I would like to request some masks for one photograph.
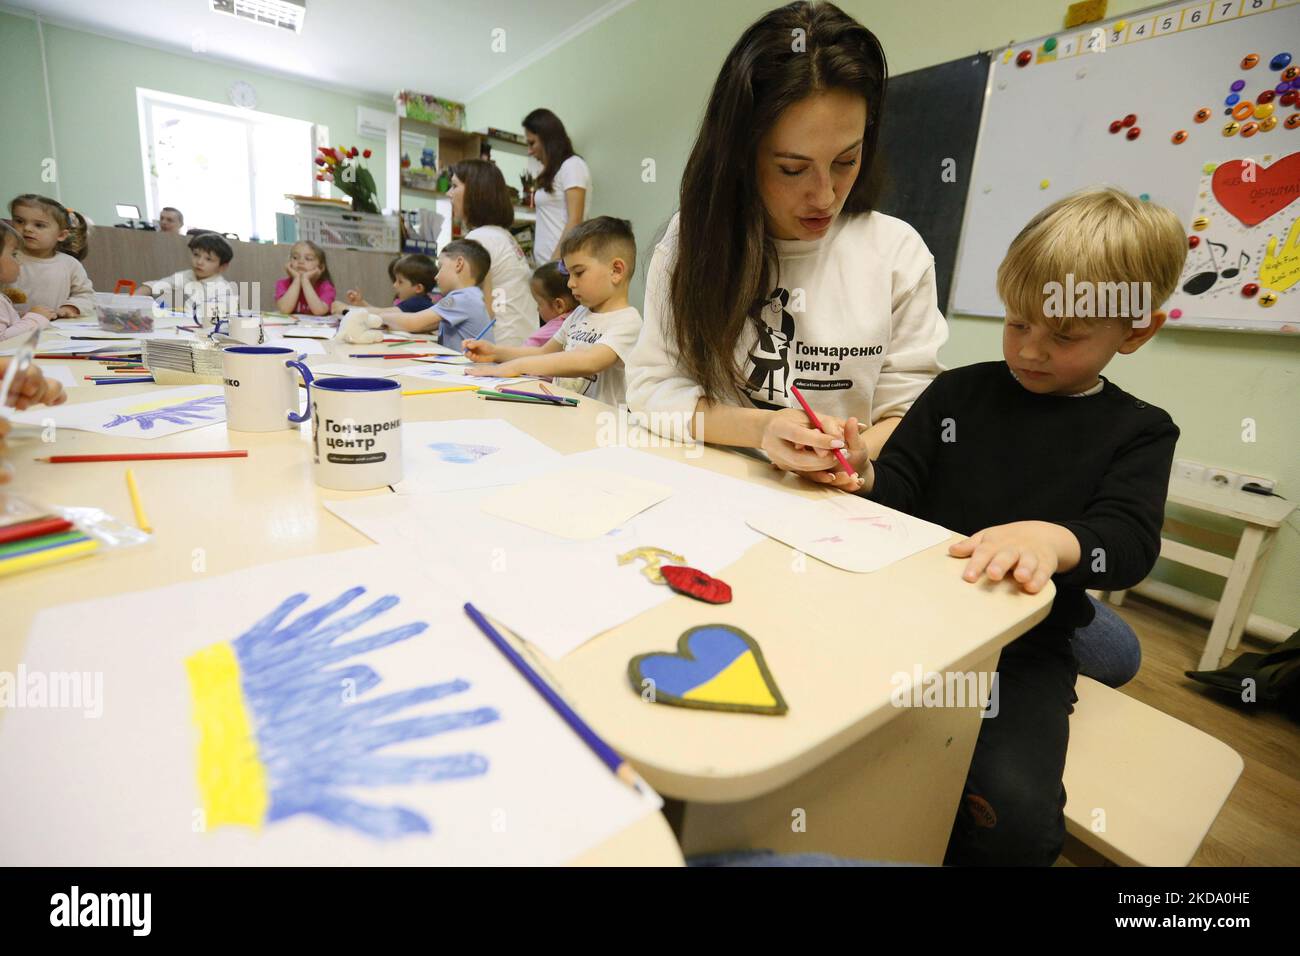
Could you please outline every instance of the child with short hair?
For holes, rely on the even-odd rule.
[[[0,294],[0,340],[11,338],[31,331],[47,328],[52,320],[40,312],[29,310],[23,317],[18,314],[11,299],[5,294]],[[17,281],[21,267],[15,254],[21,244],[21,237],[7,221],[0,220],[0,289]]]
[[[545,345],[557,332],[570,312],[578,306],[568,286],[568,276],[561,271],[560,264],[550,260],[534,270],[530,284],[530,289],[543,325],[524,342],[525,347],[537,347]]]
[[[439,253],[436,265],[430,257],[419,254],[407,255],[395,265],[394,289],[402,300],[398,307],[373,311],[390,327],[409,332],[427,332],[437,330],[439,344],[459,350],[467,337],[484,334],[491,324],[481,286],[490,268],[491,260],[487,249],[476,240],[460,239],[447,243]],[[442,292],[441,298],[433,303],[428,294],[435,284]]]
[[[178,311],[193,312],[204,319],[228,316],[238,312],[238,288],[224,276],[235,253],[226,239],[217,233],[207,232],[191,238],[188,243],[191,259],[191,269],[175,273],[169,277],[152,281],[139,287],[138,294],[164,299],[165,307]]]
[[[1165,498],[1179,430],[1166,412],[1121,390],[1099,374],[1117,354],[1132,354],[1152,338],[1164,322],[1164,313],[1151,311],[1174,291],[1188,250],[1183,228],[1173,212],[1107,187],[1067,196],[1036,215],[1016,237],[998,271],[998,290],[1006,309],[1002,360],[942,372],[909,409],[873,464],[851,417],[839,433],[871,499],[966,534],[948,553],[965,561],[963,577],[967,582],[1011,580],[1028,593],[1037,593],[1052,579],[1057,591],[1048,616],[1002,651],[997,674],[998,714],[983,721],[945,860],[958,865],[1052,865],[1063,847],[1065,794],[1062,782],[1077,668],[1070,637],[1094,616],[1084,589],[1128,589],[1148,575],[1159,553]],[[841,472],[819,474],[819,480],[852,490],[858,482]],[[1072,276],[1074,290],[1093,292],[1073,303],[1060,299]]]
[[[501,377],[532,376],[555,376],[556,384],[615,406],[625,401],[625,361],[637,342],[641,327],[640,313],[628,303],[628,286],[635,271],[636,245],[630,221],[602,215],[574,227],[561,242],[560,254],[569,277],[568,286],[578,304],[547,344],[537,347],[505,347],[475,340],[465,342],[465,354],[478,362],[501,362],[496,368],[468,369],[467,374]]]
[[[323,316],[329,314],[336,295],[336,290],[331,280],[324,251],[318,244],[306,240],[300,240],[291,246],[289,260],[285,267],[286,276],[278,280],[274,289],[277,307],[281,313]]]
[[[22,194],[10,202],[10,212],[14,227],[22,239],[22,246],[16,254],[21,269],[14,285],[25,297],[26,310],[49,319],[95,315],[93,286],[81,262],[87,251],[87,227],[84,217],[55,200],[35,194]]]

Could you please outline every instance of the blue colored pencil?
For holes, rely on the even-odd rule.
[[[639,792],[645,792],[645,787],[633,768],[611,747],[600,738],[582,719],[532,668],[514,648],[486,619],[472,604],[467,602],[464,606],[465,612],[492,642],[557,713],[620,780]]]
[[[497,321],[495,317],[489,324],[479,335],[475,337],[477,340],[481,340],[485,338],[488,333],[492,328]]]
[[[123,376],[103,379],[96,379],[92,380],[94,385],[128,384],[133,383],[154,383],[154,378],[150,377],[128,377]]]

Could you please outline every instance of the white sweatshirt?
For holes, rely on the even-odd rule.
[[[486,278],[490,281],[493,297],[499,289],[505,294],[501,306],[494,309],[495,326],[493,330],[493,339],[498,345],[519,346],[540,327],[537,305],[531,294],[531,273],[524,253],[512,235],[501,226],[481,226],[466,233],[464,238],[478,241],[487,249],[492,264]]]
[[[937,355],[949,332],[937,305],[933,258],[915,229],[898,219],[874,212],[837,217],[825,236],[815,241],[775,240],[778,257],[776,284],[760,317],[763,325],[749,324],[735,346],[736,363],[750,382],[745,391],[752,407],[774,409],[799,406],[788,386],[795,384],[816,412],[871,423],[902,415],[941,370]],[[677,251],[678,215],[674,216],[663,239],[656,248],[648,272],[642,333],[627,363],[627,399],[630,410],[650,413],[649,426],[666,435],[682,439],[703,390],[677,366],[675,346],[669,341],[669,283]]]
[[[15,254],[20,264],[20,274],[14,285],[25,293],[27,297],[24,310],[39,306],[55,311],[65,305],[75,306],[82,316],[95,316],[94,289],[82,263],[72,256],[62,252],[55,252],[49,259],[32,258],[19,249]]]

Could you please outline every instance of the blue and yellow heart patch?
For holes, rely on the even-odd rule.
[[[684,707],[775,715],[785,714],[788,708],[767,666],[757,642],[745,632],[725,624],[709,624],[690,629],[679,638],[677,654],[654,652],[635,656],[628,664],[628,678],[638,694],[650,690],[652,702]]]

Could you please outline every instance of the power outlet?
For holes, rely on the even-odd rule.
[[[1276,481],[1269,478],[1247,475],[1239,475],[1238,481],[1235,486],[1238,490],[1244,490],[1244,485],[1251,484],[1259,488],[1252,493],[1265,494],[1270,494],[1274,492],[1276,488]]]
[[[1218,468],[1210,468],[1206,469],[1205,483],[1212,487],[1224,489],[1230,489],[1237,486],[1237,481],[1239,477],[1236,473]]]
[[[1191,460],[1179,459],[1174,461],[1173,470],[1173,476],[1182,480],[1199,483],[1205,481],[1207,467]]]

